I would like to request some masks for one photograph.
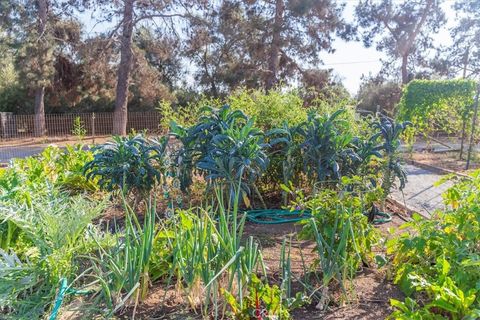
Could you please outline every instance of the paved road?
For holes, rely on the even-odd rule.
[[[4,163],[8,162],[11,158],[22,158],[33,155],[37,154],[43,151],[49,144],[42,144],[40,145],[36,145],[16,146],[0,147],[0,163]]]
[[[444,208],[442,196],[442,193],[452,186],[452,182],[449,181],[437,186],[435,184],[438,180],[442,178],[442,175],[434,172],[408,164],[406,164],[405,168],[408,174],[408,181],[403,191],[403,195],[401,191],[395,191],[392,195],[393,198],[403,204],[405,202],[408,207],[418,212],[427,217],[431,215],[435,210]]]

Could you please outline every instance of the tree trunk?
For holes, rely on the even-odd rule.
[[[40,137],[45,135],[46,133],[45,112],[44,107],[44,95],[45,89],[44,87],[40,87],[35,90],[34,113],[35,113],[34,118],[34,134],[36,137]]]
[[[423,13],[419,21],[414,28],[413,31],[409,34],[405,44],[401,46],[402,48],[401,52],[402,60],[401,74],[402,76],[402,84],[404,85],[409,82],[408,75],[408,68],[407,70],[408,62],[408,57],[411,51],[414,46],[417,36],[420,32],[425,23],[427,18],[434,3],[434,0],[426,0],[426,5],[424,9]]]
[[[464,55],[463,63],[462,78],[465,79],[467,75],[467,71],[469,62],[469,57],[470,47],[467,47],[467,50]]]
[[[402,84],[405,85],[409,82],[408,75],[408,68],[407,70],[408,64],[408,54],[404,54],[402,57],[401,75],[402,77]]]
[[[129,85],[133,58],[132,47],[133,23],[133,14],[134,0],[125,0],[125,3],[123,15],[123,24],[121,42],[121,47],[120,51],[121,57],[120,63],[118,68],[115,107],[113,121],[113,135],[126,135],[127,126]]]
[[[280,52],[281,44],[281,34],[283,23],[283,18],[285,7],[284,0],[276,0],[275,9],[275,15],[273,29],[272,40],[270,54],[268,62],[268,70],[269,74],[267,76],[265,87],[267,91],[274,87],[277,82],[277,78],[279,65]]]
[[[35,90],[34,113],[35,113],[34,120],[34,135],[37,137],[44,136],[46,133],[45,112],[44,103],[44,98],[45,88],[43,85],[36,88]],[[48,4],[47,0],[38,0],[38,31],[39,37],[42,37],[46,31],[47,16]],[[45,56],[46,53],[42,50],[39,56],[39,62],[43,64],[46,59]]]

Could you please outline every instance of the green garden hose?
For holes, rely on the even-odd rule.
[[[76,295],[86,295],[92,293],[91,291],[83,290],[78,290],[71,288],[68,287],[67,279],[65,278],[61,278],[60,283],[60,287],[57,294],[55,301],[54,306],[50,315],[49,320],[56,320],[59,311],[64,299],[65,295],[69,294]]]
[[[377,224],[382,224],[390,222],[392,219],[392,218],[391,214],[384,212],[379,211],[375,213],[375,216],[379,216],[383,218],[374,218],[373,223],[374,224],[379,225]]]
[[[247,220],[254,223],[263,224],[279,224],[297,222],[306,219],[311,218],[311,215],[309,211],[301,210],[295,210],[293,211],[281,209],[258,209],[256,210],[249,210],[244,212],[247,214]]]
[[[244,212],[247,214],[247,220],[254,223],[261,224],[279,224],[296,222],[313,217],[309,211],[301,210],[295,210],[293,211],[281,209],[258,209],[256,210],[249,210]],[[390,222],[392,218],[391,214],[384,212],[376,211],[374,217],[374,218],[371,222],[376,225]]]

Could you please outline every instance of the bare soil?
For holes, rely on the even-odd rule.
[[[467,173],[475,170],[480,168],[480,163],[478,154],[474,154],[470,163],[470,169],[466,171],[466,153],[464,154],[463,159],[459,159],[459,151],[453,152],[439,152],[435,153],[431,152],[421,152],[413,153],[411,159],[415,161],[436,167],[462,173]]]

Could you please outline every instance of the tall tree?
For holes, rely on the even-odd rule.
[[[480,1],[472,0],[458,0],[453,6],[456,12],[456,19],[457,23],[454,27],[450,29],[450,34],[453,40],[452,45],[441,49],[433,62],[433,67],[441,74],[451,77],[461,76],[463,78],[473,78],[480,75]]]
[[[52,85],[54,78],[56,57],[61,53],[63,48],[69,45],[72,39],[71,35],[79,31],[78,22],[71,15],[71,9],[74,1],[66,2],[47,0],[15,0],[11,1],[1,1],[0,20],[5,26],[6,32],[12,40],[11,45],[17,49],[16,62],[21,77],[27,88],[33,91],[35,120],[34,125],[34,135],[42,136],[46,134],[45,115],[45,91]],[[78,34],[74,39],[79,40]]]
[[[12,1],[9,7],[3,7],[0,13],[1,19],[7,27],[6,30],[14,41],[14,45],[18,47],[19,51],[17,58],[23,72],[23,77],[30,82],[29,86],[34,92],[35,101],[34,106],[35,117],[34,126],[34,133],[37,137],[46,134],[44,103],[44,98],[45,88],[50,82],[53,75],[52,52],[53,44],[51,30],[52,30],[50,21],[54,21],[53,16],[53,9],[49,0],[38,0],[25,3],[22,1]]]
[[[392,62],[400,60],[400,72],[402,84],[406,84],[410,79],[409,71],[413,71],[415,63],[423,62],[425,55],[429,49],[433,47],[432,34],[436,33],[441,26],[445,23],[445,17],[440,5],[442,0],[406,0],[402,1],[386,0],[377,1],[371,0],[360,0],[356,8],[356,15],[358,24],[362,29],[362,35],[365,46],[369,47],[375,44],[377,50],[385,52]]]
[[[155,1],[145,0],[124,0],[112,2],[104,0],[98,0],[96,3],[101,9],[102,14],[106,20],[115,20],[116,22],[110,34],[110,38],[118,37],[120,45],[120,61],[118,65],[113,124],[113,134],[120,135],[126,135],[128,111],[128,106],[129,88],[132,74],[132,70],[134,59],[133,38],[135,28],[142,25],[155,23],[159,23],[165,25],[165,31],[170,30],[174,33],[178,31],[174,24],[175,19],[191,17],[190,11],[194,11],[193,5],[202,1],[192,0],[193,1],[182,0],[159,0]]]
[[[333,52],[332,42],[335,35],[348,39],[353,35],[353,29],[340,17],[345,7],[332,0],[251,0],[247,1],[231,0],[223,0],[216,4],[212,4],[208,10],[204,11],[204,18],[195,25],[189,37],[187,54],[197,63],[197,78],[216,95],[224,88],[230,88],[242,85],[249,87],[262,87],[268,90],[280,82],[284,82],[296,78],[302,78],[302,73],[321,63],[320,55],[322,51]]]

